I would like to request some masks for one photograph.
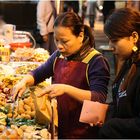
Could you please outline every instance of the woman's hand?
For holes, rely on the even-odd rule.
[[[49,97],[52,98],[62,95],[65,93],[66,93],[66,91],[68,88],[68,86],[64,84],[53,84],[45,88],[43,92],[38,94],[37,96],[40,97],[46,94],[49,94]]]
[[[21,81],[13,87],[12,91],[13,99],[12,97],[13,101],[16,100],[17,97],[21,97],[24,92],[26,89],[26,83],[23,81]]]
[[[40,97],[46,94],[48,94],[49,97],[52,98],[62,95],[65,93],[71,97],[81,102],[83,102],[85,100],[90,100],[91,98],[91,91],[87,90],[80,89],[70,85],[62,84],[52,84],[52,85],[45,88],[43,92],[38,94],[37,96]]]
[[[14,100],[18,97],[16,96],[21,97],[25,90],[26,90],[27,86],[31,86],[34,85],[34,79],[32,75],[28,74],[29,75],[25,75],[23,79],[15,85],[12,91],[13,99]]]

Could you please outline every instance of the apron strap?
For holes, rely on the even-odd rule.
[[[82,62],[87,64],[96,54],[102,54],[100,52],[94,49],[94,50],[89,53],[86,57],[86,58],[83,59]]]

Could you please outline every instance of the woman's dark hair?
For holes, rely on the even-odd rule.
[[[80,32],[84,31],[84,41],[88,36],[89,38],[89,45],[92,47],[94,47],[95,42],[94,41],[94,37],[91,29],[89,29],[91,28],[87,26],[82,23],[82,20],[76,13],[72,12],[67,12],[60,14],[56,19],[54,25],[54,27],[60,26],[67,27],[71,28],[72,32],[75,36],[77,36],[81,33]]]
[[[136,57],[134,62],[138,60],[139,59],[140,41],[140,12],[130,8],[120,8],[122,9],[115,10],[108,18],[105,23],[104,27],[104,31],[106,35],[107,35],[110,40],[117,40],[121,38],[128,37],[132,35],[132,32],[136,31],[138,33],[139,37],[139,38],[136,45],[137,45],[138,49],[138,53],[136,53]],[[126,76],[125,79],[122,84],[122,88],[126,89],[131,82],[134,75],[136,71],[136,65],[137,64],[133,63]],[[119,79],[120,79],[121,71],[120,71],[115,80],[114,83]],[[134,58],[135,54],[134,55],[133,53],[132,58]]]
[[[140,37],[140,12],[130,8],[120,8],[122,9],[115,10],[108,18],[105,23],[104,27],[104,31],[106,35],[107,35],[110,40],[118,40],[118,39],[131,36],[133,31],[136,31]],[[139,47],[140,49],[140,40],[139,38],[137,45],[137,47]]]

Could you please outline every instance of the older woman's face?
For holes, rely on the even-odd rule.
[[[80,36],[76,36],[72,33],[71,28],[67,27],[57,26],[59,27],[55,27],[54,30],[54,37],[56,45],[58,49],[64,57],[67,57],[78,52],[82,46],[83,37],[83,33],[82,32],[78,35]]]
[[[114,49],[113,52],[117,57],[123,59],[121,60],[126,60],[127,59],[131,56],[132,52],[132,49],[134,45],[134,42],[132,36],[128,37],[127,37],[120,39],[112,41],[114,40],[110,40],[109,43],[110,47]]]

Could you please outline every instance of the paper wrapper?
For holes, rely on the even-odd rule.
[[[106,115],[107,109],[108,109],[108,105],[106,104],[104,104],[97,102],[86,100],[84,100],[83,105],[81,112],[79,121],[85,123],[92,124],[96,125],[98,123],[96,122],[100,122],[104,123]]]
[[[36,91],[31,94],[34,101],[35,108],[36,122],[43,125],[50,123],[51,123],[52,119],[52,112],[51,105],[53,106],[54,114],[54,122],[55,126],[58,126],[58,118],[57,107],[57,103],[56,99],[53,99],[52,104],[50,101],[47,94],[41,97],[37,97],[37,93],[40,93],[41,92],[41,89],[37,89]],[[38,92],[39,90],[40,92]]]

